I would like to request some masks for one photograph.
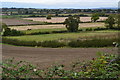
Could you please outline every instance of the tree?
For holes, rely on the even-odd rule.
[[[65,24],[68,31],[71,32],[77,32],[78,30],[80,19],[79,17],[75,16],[72,16],[68,17],[66,20],[65,18],[64,24]]]
[[[51,19],[52,16],[51,15],[47,15],[46,19]]]
[[[117,21],[115,21],[118,29],[120,29],[120,14],[116,15],[116,16],[115,20]]]
[[[114,27],[115,22],[115,18],[111,15],[107,18],[109,19],[106,19],[105,23],[107,28],[113,29]]]
[[[8,28],[6,24],[1,22],[0,23],[0,28],[1,30],[0,31],[2,32],[6,29]]]
[[[99,18],[99,14],[95,13],[96,14],[92,14],[91,20],[92,22],[96,22]]]

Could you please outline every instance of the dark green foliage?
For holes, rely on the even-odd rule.
[[[89,47],[110,47],[111,46],[112,48],[113,44],[111,44],[115,41],[119,42],[118,41],[118,39],[93,39],[89,40],[82,40],[84,41],[78,40],[74,40],[69,43],[68,46],[73,47],[86,47],[84,48]]]
[[[54,48],[63,47],[65,46],[65,43],[56,41],[46,41],[42,42],[41,46],[44,47],[50,47]]]
[[[10,28],[6,28],[3,34],[3,36],[19,36],[24,34],[20,31],[18,31],[14,29],[11,30]]]
[[[39,41],[38,43],[35,41],[21,41],[14,39],[2,38],[2,43],[14,45],[19,46],[29,46],[34,47],[38,45],[42,45],[41,44]]]
[[[115,18],[111,15],[107,18],[109,19],[106,19],[105,23],[107,28],[112,29],[114,28],[115,22]]]
[[[116,24],[118,29],[120,29],[120,14],[116,15]]]
[[[99,14],[97,13],[93,14],[92,15],[91,20],[92,22],[96,22],[99,18]]]
[[[11,32],[10,28],[5,28],[7,29],[3,29],[5,30],[3,34],[3,36],[7,36],[11,34]]]
[[[47,15],[46,19],[51,19],[52,15]]]
[[[44,47],[50,47],[55,48],[68,46],[66,47],[86,47],[84,48],[91,47],[113,47],[113,42],[118,42],[119,44],[120,39],[117,38],[105,39],[100,38],[102,39],[96,39],[82,40],[75,40],[68,42],[67,43],[63,41],[64,42],[54,41],[45,41],[41,42],[31,41],[20,41],[15,39],[1,38],[3,39],[2,42],[2,43],[15,45],[18,46],[28,46],[35,47],[36,46],[41,47],[39,46]]]
[[[3,34],[1,35],[6,36],[19,36],[24,34],[20,31],[16,31],[18,30],[12,29],[12,30],[9,28],[8,27],[5,23],[2,23],[2,30]],[[0,25],[1,25],[1,24],[0,23]]]
[[[79,17],[77,16],[72,16],[68,17],[66,20],[65,18],[64,24],[65,24],[68,31],[71,32],[77,32],[78,30],[79,25],[80,21]]]

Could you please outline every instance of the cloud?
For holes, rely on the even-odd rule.
[[[73,8],[78,7],[79,8],[83,7],[83,8],[87,7],[91,8],[100,7],[117,7],[119,0],[1,0],[1,2],[10,2],[14,3],[12,2],[23,3],[31,4],[44,5],[46,7],[52,7],[67,8]],[[36,5],[32,6],[30,7],[36,7],[34,6]]]
[[[1,0],[1,2],[15,2],[28,3],[36,3],[47,4],[51,4],[62,3],[66,2],[64,3],[70,2],[74,2],[72,3],[77,2],[118,2],[120,0]]]

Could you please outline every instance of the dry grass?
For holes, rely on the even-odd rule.
[[[24,26],[18,26],[20,27],[16,26],[10,27],[12,29],[21,30],[34,29],[56,29],[57,28],[58,29],[65,28],[65,25],[60,24],[57,24],[53,25],[38,25]],[[104,23],[81,23],[79,28],[83,28],[94,27],[104,27]]]
[[[53,17],[52,19],[48,20],[47,21],[46,17],[42,18],[37,17],[39,18],[22,18],[24,19],[36,21],[46,22],[59,23],[64,22],[67,17]],[[82,22],[86,22],[91,21],[91,17],[80,17],[80,19]],[[99,17],[101,18],[97,21],[101,21],[107,19],[107,17]]]

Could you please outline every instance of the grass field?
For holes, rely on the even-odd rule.
[[[100,36],[105,37],[109,37],[109,38],[113,36],[114,38],[115,34],[117,37],[118,31],[110,30],[104,30],[102,31],[97,31],[89,32],[85,32],[71,33],[64,33],[50,34],[35,35],[31,35],[19,36],[8,36],[5,38],[16,39],[26,41],[47,41],[54,40],[69,39],[76,39],[90,37],[100,37],[98,36],[102,37]]]

